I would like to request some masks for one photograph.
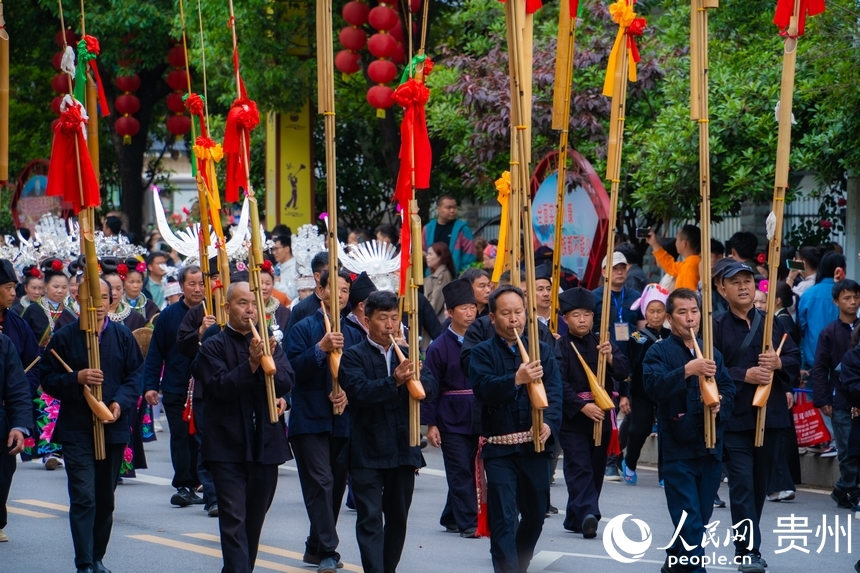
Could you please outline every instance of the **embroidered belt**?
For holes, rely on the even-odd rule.
[[[498,436],[491,436],[485,439],[487,443],[499,445],[516,445],[530,442],[534,439],[531,431],[522,431]]]
[[[442,396],[461,395],[473,395],[473,390],[471,389],[463,389],[461,390],[455,390],[447,391],[442,393]]]

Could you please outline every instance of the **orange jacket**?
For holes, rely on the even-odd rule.
[[[688,257],[681,262],[676,262],[663,248],[653,251],[657,264],[668,274],[675,277],[675,288],[686,288],[696,291],[698,288],[700,277],[700,269],[701,257],[698,255],[692,255]]]

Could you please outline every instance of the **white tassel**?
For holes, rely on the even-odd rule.
[[[775,119],[778,124],[779,122],[779,113],[781,101],[777,101],[776,105],[774,109]],[[793,114],[792,112],[791,115],[791,123],[792,125],[796,125],[797,123]]]
[[[775,233],[777,220],[776,215],[771,211],[766,220],[766,232],[768,241],[772,241],[774,237]]]

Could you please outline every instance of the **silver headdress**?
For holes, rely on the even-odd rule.
[[[344,267],[351,272],[356,273],[366,272],[368,276],[379,290],[398,292],[399,286],[399,278],[400,260],[397,249],[393,244],[371,240],[366,242],[345,247],[339,243],[339,258]]]
[[[194,261],[199,260],[199,224],[195,224],[186,230],[174,232],[169,226],[163,205],[160,199],[159,191],[154,185],[152,188],[154,208],[158,230],[167,244],[183,256]],[[231,260],[238,260],[247,256],[248,247],[245,243],[250,238],[249,221],[249,203],[245,197],[238,226],[235,228],[231,238],[227,241],[226,248],[228,256]],[[216,237],[214,232],[210,230],[209,258],[217,256]]]
[[[99,259],[106,257],[115,257],[125,259],[146,255],[147,251],[145,248],[132,244],[125,235],[113,236],[107,237],[101,230],[94,233],[96,248],[96,252]]]
[[[291,248],[296,261],[296,269],[298,277],[296,281],[297,289],[302,290],[316,287],[311,266],[311,261],[318,253],[326,251],[326,237],[320,234],[316,225],[306,224],[297,228],[297,234],[293,234],[291,238]]]

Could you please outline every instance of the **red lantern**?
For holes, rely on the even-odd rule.
[[[140,87],[141,83],[140,77],[135,73],[130,75],[120,76],[116,77],[115,82],[116,86],[123,92],[128,93],[137,91]]]
[[[166,101],[168,109],[172,112],[176,114],[183,114],[185,111],[185,105],[183,101],[183,92],[175,91],[168,95]]]
[[[410,3],[410,11],[414,14],[418,13],[420,11],[421,7],[421,0],[411,0]]]
[[[353,26],[364,26],[368,21],[368,16],[370,9],[368,5],[362,2],[354,1],[350,1],[342,8],[342,16],[346,22]]]
[[[185,115],[172,115],[167,118],[166,123],[167,129],[178,139],[183,136],[191,130],[191,119]]]
[[[55,54],[52,59],[52,64],[53,66],[58,72],[61,71],[61,63],[64,52],[60,51]]]
[[[398,42],[394,52],[391,56],[391,61],[395,64],[400,65],[404,65],[406,60],[405,48],[403,43]]]
[[[383,3],[379,3],[381,4],[370,11],[368,21],[373,28],[380,31],[386,31],[390,30],[396,26],[399,20],[397,12]]]
[[[363,49],[367,43],[367,35],[362,29],[354,27],[344,27],[339,34],[339,38],[340,42],[346,49],[354,51],[359,51]]]
[[[115,102],[115,108],[118,113],[125,115],[134,115],[140,108],[140,100],[135,95],[125,94],[118,97]]]
[[[401,21],[398,20],[397,24],[390,30],[389,29],[389,34],[399,43],[404,42],[404,29]]]
[[[61,108],[60,108],[63,98],[63,96],[57,96],[52,100],[51,104],[51,108],[58,116],[61,112]]]
[[[131,143],[131,138],[135,136],[140,130],[140,124],[136,118],[129,116],[122,116],[115,121],[114,128],[115,132],[119,135],[123,137],[123,143],[127,145]]]
[[[360,55],[350,50],[342,50],[336,54],[334,61],[335,63],[335,67],[344,74],[351,74],[359,71],[360,67],[359,63],[360,61]]]
[[[368,49],[372,55],[378,58],[389,58],[394,52],[396,48],[396,41],[390,34],[384,33],[379,33],[372,35],[368,42]]]
[[[370,105],[380,111],[391,108],[394,105],[395,101],[393,97],[394,90],[387,86],[377,85],[370,88],[367,93],[366,99]],[[382,116],[384,118],[384,110]],[[379,111],[377,115],[379,116]]]
[[[63,32],[58,32],[55,36],[55,42],[58,46],[62,48],[66,45],[74,47],[77,41],[77,37],[73,31],[68,28],[63,35]],[[64,40],[64,34],[65,36],[65,43]]]
[[[51,83],[52,88],[57,92],[61,94],[67,94],[71,93],[71,81],[67,74],[61,73],[54,76]]]
[[[185,92],[188,88],[188,77],[184,69],[177,69],[170,71],[167,77],[167,83],[172,90]]]
[[[386,84],[392,81],[397,76],[397,70],[395,65],[389,60],[380,59],[370,63],[367,70],[368,76],[372,81],[378,84]]]
[[[168,56],[168,62],[171,67],[178,68],[186,68],[186,60],[184,50],[181,45],[176,45],[169,51]]]

